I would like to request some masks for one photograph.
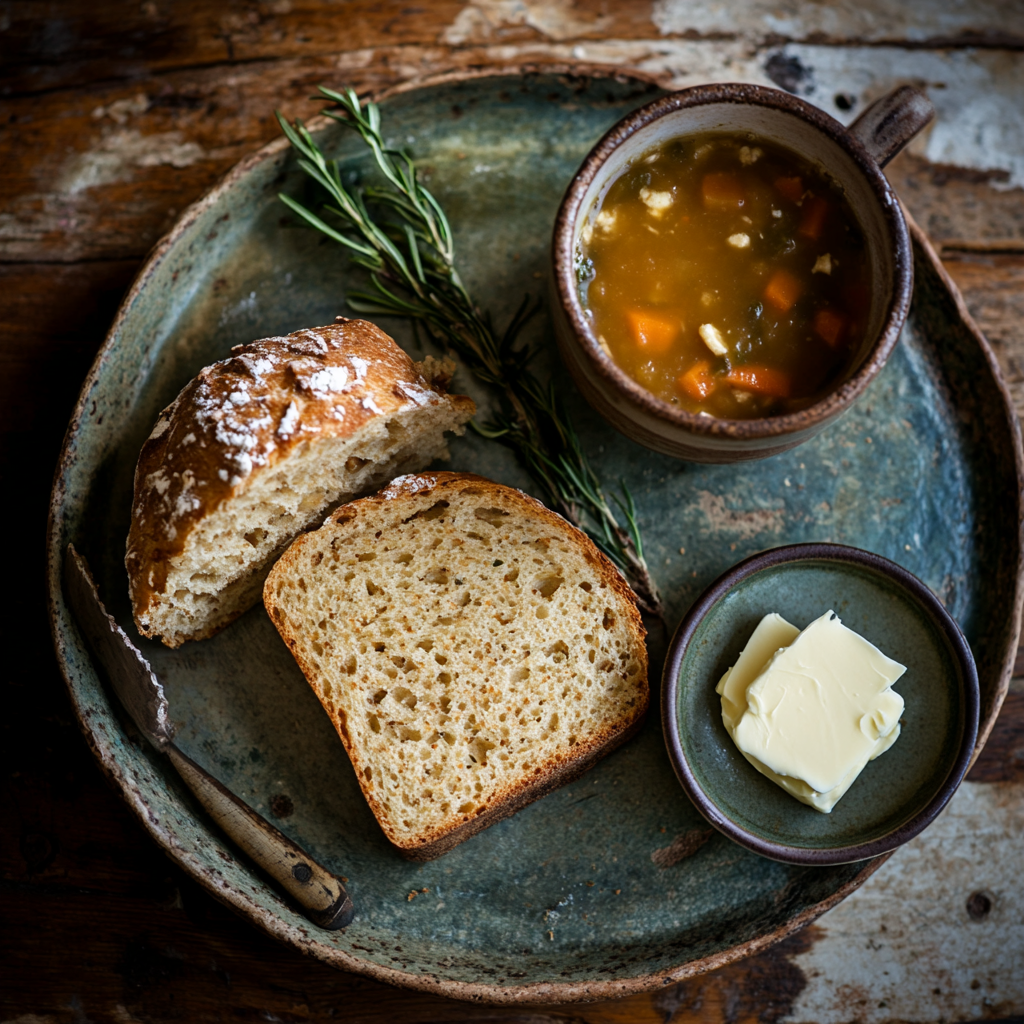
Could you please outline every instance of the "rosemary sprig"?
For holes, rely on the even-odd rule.
[[[280,199],[304,221],[348,249],[351,261],[368,270],[373,290],[350,292],[348,302],[355,312],[405,317],[423,326],[435,342],[452,349],[473,374],[499,391],[501,409],[487,425],[472,424],[477,433],[508,445],[544,490],[551,505],[568,520],[585,531],[624,573],[645,612],[662,617],[661,601],[644,558],[635,504],[623,481],[615,498],[624,526],[611,508],[565,409],[552,386],[544,388],[529,369],[533,350],[516,342],[523,327],[538,307],[526,298],[500,336],[471,299],[457,271],[451,228],[440,204],[418,181],[415,165],[407,152],[387,148],[381,135],[379,108],[370,101],[363,106],[354,90],[335,91],[320,86],[321,96],[337,105],[322,112],[354,130],[370,150],[386,184],[357,191],[344,187],[337,161],[327,160],[300,119],[291,124],[277,112],[281,127],[299,157],[299,165],[328,195],[321,209],[332,215],[340,230],[291,197],[281,194]]]

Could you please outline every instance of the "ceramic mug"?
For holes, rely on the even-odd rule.
[[[554,229],[552,305],[558,348],[581,393],[614,428],[649,448],[693,462],[727,463],[768,457],[807,441],[850,407],[880,371],[896,343],[909,308],[913,283],[913,257],[907,228],[897,197],[880,169],[935,116],[931,103],[920,91],[905,85],[869,107],[848,129],[821,110],[785,92],[747,84],[704,85],[667,95],[626,116],[596,144],[571,182],[558,211]],[[728,420],[691,413],[654,396],[619,368],[601,346],[581,304],[574,260],[581,232],[606,189],[634,162],[670,139],[725,132],[746,133],[793,150],[825,171],[841,187],[863,231],[870,270],[871,298],[863,342],[848,371],[823,399],[794,413],[746,420]]]

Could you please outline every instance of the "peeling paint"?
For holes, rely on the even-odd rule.
[[[804,0],[731,0],[697,4],[689,0],[655,0],[650,19],[663,35],[693,32],[703,35],[743,36],[756,42],[775,35],[791,40],[806,40],[824,36],[834,41],[869,42],[904,40],[914,43],[962,38],[1001,38],[1007,41],[1024,37],[1024,11],[1017,5],[1009,5],[1001,0],[972,0],[937,5],[934,0],[843,0],[831,3],[808,3]]]
[[[1020,884],[1021,837],[1024,833],[1024,788],[1019,783],[964,783],[935,824],[900,850],[859,890],[818,922],[823,938],[793,960],[809,982],[785,1020],[794,1024],[855,1019],[861,1024],[886,1024],[891,1021],[969,1020],[1012,1015],[1024,1004],[1024,891]],[[990,909],[975,920],[967,905],[977,892],[990,901]],[[972,905],[976,915],[985,903],[977,898]]]
[[[612,19],[607,16],[586,19],[580,17],[571,0],[546,0],[542,2],[527,0],[478,0],[463,7],[452,24],[446,29],[442,37],[443,42],[450,45],[460,45],[492,41],[503,27],[524,26],[533,28],[547,38],[557,42],[600,31],[609,25]]]
[[[91,113],[92,118],[98,120],[108,117],[120,125],[125,125],[131,116],[145,113],[149,106],[148,96],[144,93],[139,93],[132,97],[121,99],[113,102],[106,106],[98,106]]]
[[[1016,52],[997,49],[924,50],[895,46],[838,46],[795,43],[757,47],[739,38],[708,41],[672,38],[644,40],[583,40],[575,43],[557,42],[570,34],[570,23],[564,20],[544,34],[557,41],[541,45],[482,45],[473,63],[511,66],[533,59],[588,63],[633,69],[661,79],[668,88],[680,89],[710,82],[742,81],[774,87],[786,87],[847,125],[875,99],[906,82],[924,87],[936,108],[936,122],[910,145],[910,151],[934,163],[979,171],[992,188],[1002,190],[1024,186],[1024,111],[1018,99],[1024,91],[1024,63]],[[467,5],[445,35],[447,42],[493,42],[503,24],[533,24],[530,5],[509,0]],[[391,67],[400,78],[419,78],[444,54],[411,46],[391,52]],[[344,67],[356,69],[373,63],[374,51],[345,54]],[[586,22],[586,31],[600,27],[597,23]],[[1021,37],[1024,41],[1024,17],[1020,17]],[[519,22],[509,21],[513,7]]]
[[[185,135],[181,130],[144,135],[136,129],[120,128],[110,132],[105,132],[98,145],[73,157],[65,164],[58,178],[58,192],[74,195],[86,189],[131,179],[134,169],[166,165],[182,169],[205,158],[207,154],[196,142],[184,142]]]
[[[934,125],[911,144],[910,151],[934,163],[1006,174],[990,176],[989,186],[1001,190],[1024,185],[1024,111],[1019,100],[1024,90],[1024,64],[1017,54],[998,51],[953,51],[937,52],[889,47],[839,48],[793,44],[780,51],[810,72],[799,94],[845,123],[850,123],[872,100],[907,82],[925,88],[937,111]],[[850,109],[844,110],[836,103],[838,97]]]

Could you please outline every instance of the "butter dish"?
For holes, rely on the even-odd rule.
[[[971,651],[958,627],[926,585],[894,562],[860,549],[830,544],[798,544],[769,550],[742,561],[713,583],[695,603],[675,633],[666,660],[662,690],[663,729],[670,758],[684,791],[711,824],[738,843],[769,858],[790,863],[821,865],[848,863],[885,854],[915,836],[935,818],[951,797],[967,770],[977,734],[979,707],[977,673]],[[817,785],[840,790],[826,815],[785,791],[735,745],[729,732],[738,728],[746,710],[747,690],[765,685],[761,669],[776,651],[829,609],[885,657],[886,670],[899,678],[898,690],[878,704],[880,745],[865,742],[866,764],[849,782],[824,772]],[[773,611],[765,629],[755,629]],[[885,746],[884,757],[869,760]]]

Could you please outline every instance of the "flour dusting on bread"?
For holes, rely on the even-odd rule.
[[[418,469],[447,454],[445,431],[460,433],[475,409],[470,398],[446,394],[454,364],[431,359],[416,365],[387,335],[368,322],[339,319],[335,324],[235,347],[230,358],[203,370],[162,414],[142,450],[136,472],[132,522],[126,557],[136,624],[145,636],[160,636],[168,646],[212,635],[256,602],[269,565],[298,533],[320,522],[332,506],[378,487],[397,473]]]

